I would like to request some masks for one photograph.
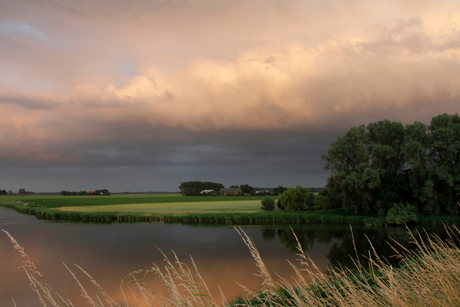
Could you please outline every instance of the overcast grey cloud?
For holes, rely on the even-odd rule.
[[[222,182],[226,185],[248,183],[255,186],[297,185],[323,186],[327,177],[320,156],[336,138],[353,126],[386,119],[409,123],[416,121],[428,122],[439,113],[458,113],[460,98],[460,3],[456,1],[339,1],[292,0],[222,1],[193,0],[173,1],[32,1],[0,1],[0,188],[16,190],[22,187],[34,191],[89,190],[103,187],[115,191],[160,190],[175,191],[181,181],[201,180]]]

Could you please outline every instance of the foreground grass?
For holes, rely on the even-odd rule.
[[[165,256],[166,266],[162,268],[154,264],[152,268],[131,273],[122,282],[125,287],[121,287],[125,303],[117,302],[86,272],[77,266],[89,279],[99,292],[98,297],[91,297],[78,280],[79,290],[88,301],[88,305],[97,306],[129,306],[129,295],[134,297],[139,306],[307,306],[460,306],[460,250],[456,244],[460,231],[456,228],[448,229],[451,238],[445,242],[434,236],[424,241],[419,237],[411,235],[418,248],[414,251],[406,250],[402,253],[395,253],[402,260],[398,268],[390,265],[376,254],[368,255],[368,264],[365,268],[357,260],[355,270],[341,269],[332,269],[329,275],[322,273],[298,244],[300,267],[291,263],[296,279],[292,282],[285,280],[276,283],[265,265],[254,243],[241,229],[237,229],[252,255],[258,270],[258,274],[262,279],[261,287],[257,292],[246,289],[246,295],[229,301],[224,298],[217,300],[213,298],[193,261],[191,269],[176,257],[172,262]],[[14,246],[25,260],[24,269],[31,283],[31,287],[38,295],[38,300],[46,307],[48,302],[53,306],[73,306],[69,301],[64,299],[47,284],[36,266],[20,245],[5,231],[10,238]],[[150,289],[148,285],[141,281],[145,272],[156,275],[163,283],[169,294],[164,296]],[[72,276],[76,278],[72,271],[66,266]]]

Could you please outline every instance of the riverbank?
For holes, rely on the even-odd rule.
[[[104,199],[106,204],[100,206],[102,212],[97,211],[97,206],[91,206],[91,211],[73,211],[68,209],[73,207],[51,202],[51,209],[40,202],[36,202],[31,199],[28,203],[21,201],[8,199],[0,200],[0,206],[11,208],[22,213],[36,216],[39,219],[50,220],[76,221],[105,223],[122,222],[149,222],[215,224],[238,225],[271,224],[299,224],[310,223],[333,224],[350,224],[372,226],[385,226],[385,217],[374,217],[349,215],[341,210],[332,210],[321,212],[289,212],[277,210],[269,211],[255,210],[261,205],[255,204],[253,199],[245,201],[251,205],[243,206],[235,206],[236,198],[232,196],[231,200],[220,201],[227,206],[214,206],[212,200],[205,202],[191,202],[185,207],[192,211],[197,211],[199,204],[210,203],[212,210],[190,213],[178,210],[174,211],[173,206],[169,207],[173,213],[145,212],[129,212],[111,212],[103,209],[109,209],[111,203]],[[460,217],[450,216],[421,216],[416,224],[423,225],[460,224]],[[169,198],[172,202],[167,204],[177,203],[177,199]],[[129,208],[128,204],[122,206]],[[73,201],[69,203],[75,205]]]

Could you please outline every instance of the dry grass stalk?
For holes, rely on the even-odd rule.
[[[259,273],[255,275],[263,279],[262,286],[262,293],[268,293],[271,295],[275,295],[276,284],[268,270],[265,265],[252,239],[244,232],[243,232],[241,228],[235,228],[235,229],[248,247],[252,257],[254,258]]]
[[[106,292],[92,276],[79,266],[75,264],[75,265],[81,272],[87,276],[92,284],[97,288],[98,292],[99,292],[105,297],[107,302],[111,307],[115,306],[120,307],[120,305],[115,302]],[[102,301],[101,304],[103,305]]]
[[[59,301],[59,297],[55,296],[55,294],[38,269],[27,253],[25,252],[24,248],[20,246],[16,240],[6,231],[2,230],[9,238],[12,243],[14,247],[20,254],[23,259],[24,259],[22,267],[25,271],[28,278],[31,282],[31,287],[37,294],[41,303],[46,307],[45,299],[54,307],[61,307],[63,303],[67,305],[67,303]]]

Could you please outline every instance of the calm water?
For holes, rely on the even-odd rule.
[[[120,281],[129,273],[136,270],[150,268],[153,262],[162,267],[165,262],[159,248],[169,257],[173,259],[173,250],[181,260],[189,264],[192,256],[200,272],[214,296],[220,299],[220,289],[228,299],[243,291],[237,283],[243,284],[250,289],[257,289],[261,284],[261,280],[253,274],[258,271],[243,241],[233,227],[203,227],[174,224],[152,223],[138,224],[92,224],[39,221],[34,217],[20,214],[11,209],[0,207],[0,229],[6,230],[14,237],[30,256],[54,291],[71,300],[75,306],[86,306],[87,302],[81,298],[77,285],[62,263],[68,265],[88,290],[93,289],[86,279],[73,265],[78,264],[94,277],[112,297],[122,300]],[[351,265],[349,254],[355,254],[352,242],[352,235],[349,227],[310,225],[293,228],[304,249],[321,269],[326,271],[328,264]],[[262,257],[270,271],[290,279],[294,274],[287,261],[296,262],[295,246],[296,242],[289,227],[252,226],[242,228],[254,240]],[[22,259],[5,234],[0,232],[0,306],[14,306],[11,296],[18,306],[37,306],[39,302],[36,295],[29,287],[29,283],[21,266]],[[367,254],[370,246],[366,238],[370,239],[380,255],[390,258],[393,253],[388,247],[389,236],[408,246],[409,238],[404,228],[375,228],[353,227],[353,233],[359,254]],[[443,237],[443,230],[438,228],[433,230]]]

